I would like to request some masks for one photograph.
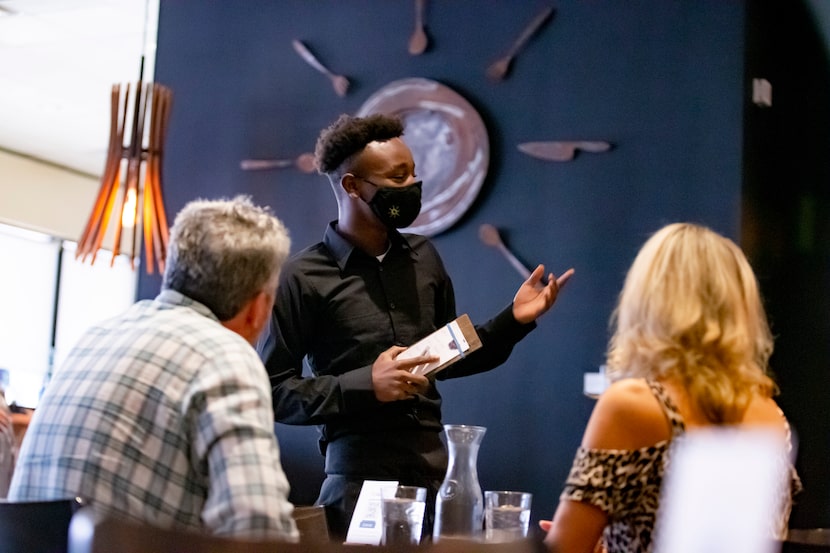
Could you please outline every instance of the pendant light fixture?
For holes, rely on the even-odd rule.
[[[156,267],[163,274],[168,242],[168,225],[163,202],[162,167],[164,145],[173,95],[169,88],[153,82],[143,82],[145,58],[142,54],[138,82],[132,85],[113,84],[111,92],[110,130],[108,151],[98,195],[76,251],[76,257],[86,261],[89,256],[93,265],[104,242],[109,224],[115,222],[112,238],[112,265],[117,255],[123,253],[129,255],[133,269],[141,254],[141,237],[143,233],[147,274],[154,274]]]

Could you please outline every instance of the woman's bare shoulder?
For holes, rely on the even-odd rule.
[[[743,417],[742,424],[748,426],[760,426],[787,433],[789,432],[789,425],[783,412],[775,400],[769,397],[761,396],[755,396],[750,402]]]
[[[670,426],[657,399],[644,379],[624,379],[611,384],[599,398],[589,421],[583,440],[583,446],[588,448],[632,450],[650,446],[662,440],[668,439],[671,434]]]

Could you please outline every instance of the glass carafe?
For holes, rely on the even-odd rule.
[[[477,457],[481,441],[486,431],[486,427],[462,425],[444,425],[449,453],[449,460],[447,472],[436,498],[433,541],[450,538],[477,539],[483,531],[483,497],[477,474]]]

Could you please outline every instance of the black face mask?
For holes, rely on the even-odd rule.
[[[376,193],[368,204],[383,224],[391,228],[402,228],[407,227],[413,223],[419,214],[421,208],[422,182],[420,181],[404,187],[377,187]]]

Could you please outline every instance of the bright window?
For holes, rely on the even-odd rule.
[[[118,257],[110,268],[111,253],[101,251],[94,266],[74,259],[75,243],[54,238],[47,235],[0,224],[0,259],[4,260],[0,278],[0,367],[9,370],[9,387],[6,393],[7,402],[34,408],[51,372],[58,368],[82,333],[93,324],[122,312],[136,300],[137,271],[133,271],[124,255]]]

